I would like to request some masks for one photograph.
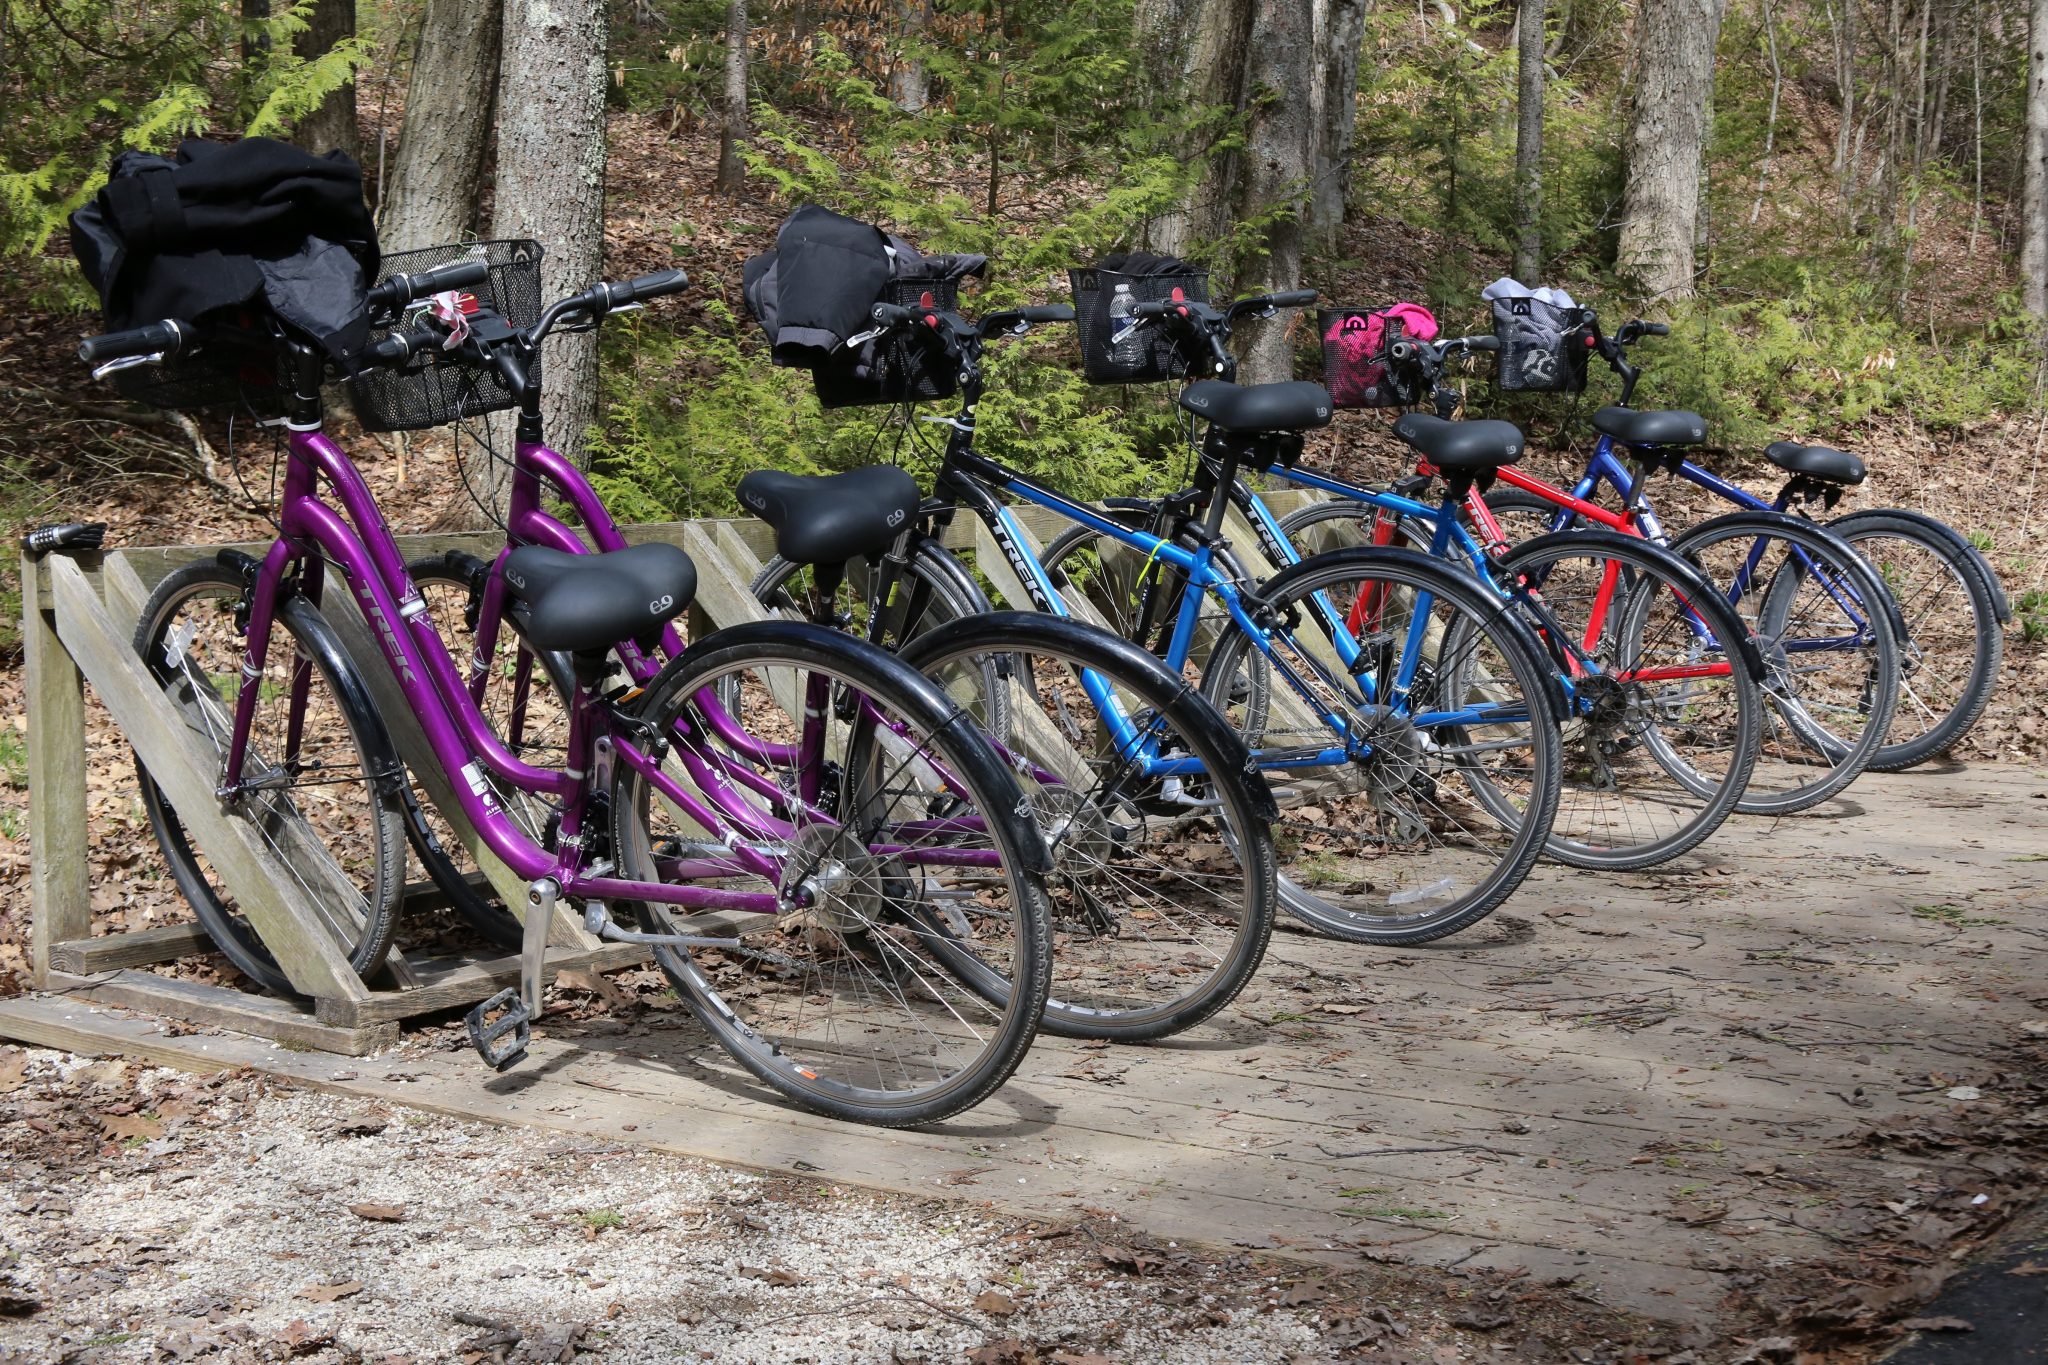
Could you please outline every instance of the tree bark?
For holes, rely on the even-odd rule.
[[[1659,300],[1688,296],[1693,291],[1696,243],[1702,220],[1702,161],[1707,139],[1715,47],[1721,14],[1721,0],[1644,0],[1638,26],[1639,67],[1630,119],[1625,210],[1617,256],[1618,267],[1636,281],[1646,299]]]
[[[898,109],[908,114],[925,109],[929,96],[927,73],[921,60],[907,53],[904,45],[923,39],[931,14],[931,0],[896,0],[896,21],[899,44],[892,63],[889,80],[889,96]]]
[[[1146,70],[1163,74],[1166,97],[1196,107],[1245,108],[1247,59],[1256,5],[1252,0],[1139,0],[1138,25],[1147,52]],[[1147,230],[1147,246],[1170,255],[1184,252],[1197,240],[1220,235],[1228,223],[1241,154],[1189,146],[1187,157],[1206,161],[1203,179],[1179,208],[1156,219]]]
[[[1300,287],[1306,194],[1315,163],[1318,134],[1307,102],[1289,95],[1310,88],[1315,75],[1314,0],[1262,0],[1252,31],[1248,62],[1249,106],[1241,219],[1278,210],[1282,211],[1263,233],[1263,254],[1245,274],[1244,286],[1259,293]],[[1289,309],[1275,319],[1241,328],[1240,371],[1245,384],[1289,380],[1293,370],[1287,330],[1297,314]]]
[[[749,19],[746,0],[728,0],[723,102],[720,136],[720,156],[715,188],[724,194],[737,194],[744,182],[744,167],[739,153],[748,133]]]
[[[1351,155],[1356,125],[1357,91],[1364,30],[1365,0],[1314,0],[1316,78],[1311,102],[1313,127],[1316,135],[1314,178],[1308,210],[1308,230],[1321,242],[1333,245],[1345,219],[1351,180]]]
[[[551,300],[588,287],[602,270],[606,153],[607,8],[604,0],[505,0],[493,237],[538,239],[543,245],[542,294]],[[552,338],[545,358],[546,390],[543,410],[549,444],[572,459],[580,457],[598,399],[596,334],[584,333]]]
[[[2022,235],[2021,266],[2023,303],[2029,314],[2048,321],[2048,0],[2031,0],[2024,168],[2020,222]]]
[[[315,155],[338,149],[361,162],[361,140],[357,118],[356,85],[353,78],[329,94],[318,107],[301,121],[294,133],[293,142]],[[309,27],[294,37],[294,54],[308,61],[324,55],[338,44],[356,36],[355,0],[317,0],[309,16]]]
[[[454,242],[470,236],[475,225],[499,65],[501,10],[498,0],[427,0],[407,91],[405,116],[378,232],[387,250],[406,250]]]
[[[1546,0],[1520,0],[1518,19],[1518,106],[1515,185],[1516,241],[1514,255],[1514,275],[1526,283],[1534,284],[1542,266],[1542,232],[1541,217],[1543,134],[1546,73]]]

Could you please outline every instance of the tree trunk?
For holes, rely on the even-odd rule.
[[[1515,184],[1516,239],[1514,257],[1514,275],[1526,283],[1535,285],[1542,263],[1541,202],[1546,45],[1546,0],[1520,0],[1518,19],[1518,108]]]
[[[2048,320],[2048,0],[2031,0],[2024,170],[2020,224],[2022,233],[2021,268],[2024,307],[2036,318]]]
[[[356,85],[353,78],[329,94],[320,105],[299,123],[292,141],[315,155],[338,149],[360,163],[361,141],[357,118]],[[317,0],[308,17],[309,27],[294,37],[294,54],[308,61],[323,56],[338,44],[356,36],[355,0]]]
[[[1244,108],[1247,63],[1255,6],[1253,0],[1139,0],[1138,24],[1146,52],[1146,70],[1164,76],[1166,97],[1191,107]],[[1179,209],[1161,216],[1148,227],[1147,246],[1171,255],[1183,252],[1200,239],[1219,236],[1228,224],[1241,154],[1191,146],[1185,150],[1189,159],[1207,161],[1203,179]]]
[[[894,55],[889,78],[889,96],[899,110],[913,114],[925,108],[929,95],[927,74],[921,60],[905,49],[923,38],[931,15],[931,0],[896,0],[896,22],[899,45]]]
[[[538,239],[543,245],[542,294],[548,300],[582,290],[598,279],[602,268],[606,156],[607,0],[505,0],[493,237]],[[598,398],[596,334],[584,333],[552,338],[545,359],[545,424],[548,443],[572,459],[580,456]]]
[[[1314,180],[1309,203],[1308,228],[1324,244],[1334,245],[1345,218],[1351,181],[1351,155],[1356,123],[1357,91],[1364,30],[1365,0],[1314,0],[1316,77],[1311,103],[1315,145]]]
[[[1263,254],[1241,280],[1244,287],[1260,292],[1299,288],[1303,249],[1305,196],[1315,163],[1318,138],[1307,101],[1288,98],[1288,92],[1310,89],[1315,67],[1313,0],[1261,0],[1251,36],[1247,75],[1252,102],[1246,137],[1243,195],[1238,216],[1243,218],[1283,209],[1283,213],[1263,232]],[[1275,382],[1293,376],[1288,330],[1297,313],[1289,309],[1275,319],[1241,328],[1241,378],[1246,383]]]
[[[1638,27],[1639,70],[1630,117],[1625,215],[1620,232],[1617,265],[1634,279],[1647,299],[1658,300],[1688,296],[1693,290],[1696,242],[1703,204],[1701,166],[1707,138],[1714,55],[1721,13],[1720,0],[1644,0]]]
[[[427,0],[407,91],[405,115],[378,231],[386,250],[406,250],[454,242],[470,236],[475,225],[499,65],[501,10],[498,0]]]
[[[746,0],[728,0],[723,104],[720,137],[720,158],[715,187],[722,193],[737,194],[743,185],[744,169],[739,150],[748,133],[749,20]]]

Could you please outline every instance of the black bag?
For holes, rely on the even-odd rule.
[[[750,258],[743,270],[743,290],[749,309],[766,333],[776,365],[810,369],[820,401],[828,408],[885,404],[942,398],[958,390],[958,371],[941,358],[936,347],[900,333],[850,346],[847,341],[873,329],[871,310],[877,302],[947,311],[957,311],[959,280],[984,272],[987,258],[977,255],[924,255],[909,241],[814,205],[796,209],[779,229],[776,249]]]
[[[1181,377],[1190,368],[1172,331],[1158,321],[1137,327],[1129,319],[1129,304],[1182,300],[1209,301],[1208,273],[1177,258],[1132,252],[1112,254],[1096,266],[1069,270],[1084,377],[1091,384],[1159,383]]]
[[[248,138],[231,144],[187,139],[171,158],[128,150],[116,156],[108,183],[70,218],[71,244],[82,273],[101,297],[104,327],[111,333],[171,318],[200,325],[210,334],[203,351],[162,366],[120,371],[115,384],[127,396],[156,406],[189,409],[240,400],[267,417],[281,412],[288,386],[280,384],[269,328],[274,318],[345,365],[369,337],[364,293],[379,264],[379,253],[356,162],[336,151],[320,158],[273,139]]]
[[[1587,309],[1562,307],[1530,296],[1510,296],[1492,300],[1494,330],[1499,343],[1497,382],[1501,390],[1576,393],[1583,391],[1587,380],[1588,349],[1585,343],[1589,334]]]

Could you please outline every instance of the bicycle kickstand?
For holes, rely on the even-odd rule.
[[[520,963],[520,987],[500,991],[472,1009],[466,1019],[470,1040],[482,1059],[500,1073],[524,1060],[531,1038],[531,1022],[540,1015],[547,942],[559,891],[553,878],[541,878],[529,886]]]

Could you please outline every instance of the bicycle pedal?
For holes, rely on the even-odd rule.
[[[482,1059],[498,1072],[505,1072],[525,1058],[531,1037],[531,1014],[518,990],[508,987],[475,1007],[465,1016],[470,1041]]]

